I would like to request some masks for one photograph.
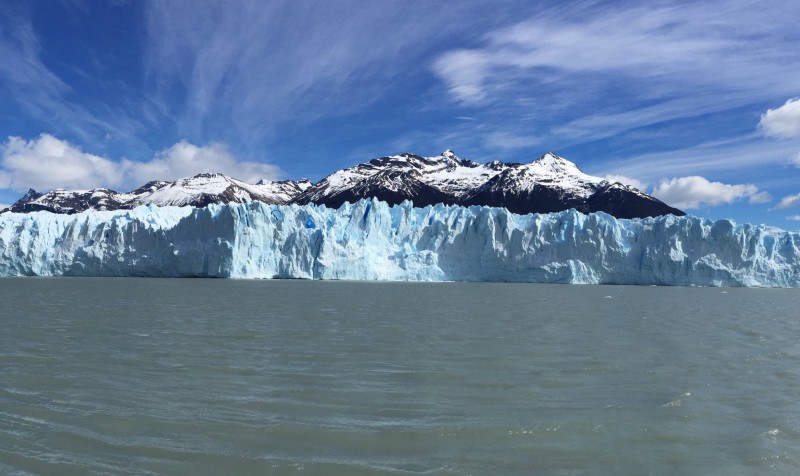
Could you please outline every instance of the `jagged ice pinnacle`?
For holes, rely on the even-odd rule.
[[[442,205],[414,208],[409,201],[394,207],[373,199],[332,209],[314,205],[270,205],[259,202],[191,207],[140,207],[133,210],[94,211],[65,216],[45,212],[0,214],[0,276],[126,276],[345,279],[356,280],[491,281],[681,285],[799,287],[800,283],[800,233],[747,225],[737,226],[729,220],[710,221],[691,217],[666,216],[627,220],[600,213],[585,215],[573,210],[550,214],[515,215],[502,208],[446,206]]]

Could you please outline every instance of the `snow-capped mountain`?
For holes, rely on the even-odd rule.
[[[473,205],[503,206],[515,213],[551,213],[573,208],[583,213],[603,211],[619,218],[631,218],[671,214],[681,216],[685,214],[680,210],[670,207],[657,199],[629,186],[586,174],[570,161],[551,153],[548,153],[530,164],[510,164],[485,183],[461,197],[460,204]]]
[[[263,180],[254,185],[243,182],[226,176],[222,174],[201,174],[188,178],[180,179],[174,182],[151,182],[132,193],[137,196],[125,204],[132,207],[151,204],[159,206],[190,206],[201,207],[213,203],[244,203],[252,201],[258,201],[270,204],[281,204],[288,203],[290,199],[312,185],[307,179],[299,182],[290,181],[272,182]]]
[[[314,185],[294,199],[295,203],[303,204],[314,203],[337,207],[346,202],[354,202],[362,198],[376,197],[390,204],[398,204],[405,200],[411,200],[415,206],[422,207],[438,203],[456,204],[465,193],[479,186],[497,174],[505,165],[501,163],[482,165],[475,162],[458,158],[450,149],[434,157],[423,157],[408,153],[380,158],[335,172]]]
[[[53,213],[68,214],[90,209],[95,210],[115,210],[121,208],[125,200],[118,192],[104,188],[89,190],[70,190],[56,189],[43,194],[31,189],[7,210],[12,212],[25,213],[40,211],[48,211]]]
[[[284,204],[312,185],[309,180],[293,181],[261,181],[256,184],[250,184],[219,174],[200,174],[189,178],[180,179],[174,182],[160,181],[152,181],[130,192],[123,193],[104,188],[89,190],[69,191],[58,189],[42,194],[32,189],[8,209],[12,212],[23,213],[37,211],[49,211],[55,213],[69,214],[89,210],[106,210],[131,209],[142,205],[203,207],[211,203],[242,203],[256,201],[272,204]]]
[[[529,164],[494,162],[486,164],[460,159],[448,149],[437,157],[427,157],[405,154],[381,158],[333,173],[297,196],[292,202],[303,204],[314,203],[335,207],[364,198],[376,197],[390,204],[398,204],[407,199],[420,207],[437,203],[504,207],[515,213],[548,213],[574,208],[585,213],[603,211],[620,218],[630,218],[673,214],[681,217],[684,213],[632,187],[585,174],[573,163],[552,153],[548,153]]]
[[[479,205],[503,207],[515,213],[550,213],[574,208],[584,213],[603,211],[619,218],[632,218],[672,214],[680,216],[685,214],[632,187],[585,174],[573,163],[550,152],[528,164],[493,162],[483,164],[458,158],[450,149],[437,156],[423,157],[408,153],[380,158],[335,172],[314,184],[307,180],[296,181],[263,182],[253,185],[219,174],[202,174],[172,182],[154,181],[126,194],[106,189],[83,191],[54,190],[43,195],[31,190],[9,209],[14,212],[45,210],[57,213],[74,213],[88,209],[103,210],[126,209],[147,204],[202,207],[212,203],[239,203],[257,201],[269,204],[318,204],[336,208],[347,202],[353,203],[364,198],[376,198],[393,206],[409,199],[417,208],[442,203],[448,205]]]

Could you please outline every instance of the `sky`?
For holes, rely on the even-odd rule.
[[[463,158],[479,161],[531,162],[550,150],[574,162],[585,172],[633,185],[693,215],[798,230],[800,218],[800,1],[675,1],[434,1],[188,0],[42,0],[37,2],[6,0],[0,12],[0,204],[11,204],[28,190],[108,188],[129,191],[150,180],[171,180],[204,172],[221,172],[246,181],[308,178],[315,181],[339,169],[378,157],[406,152],[430,157],[450,148]]]

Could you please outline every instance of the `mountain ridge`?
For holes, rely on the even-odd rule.
[[[337,208],[346,202],[352,203],[364,198],[377,198],[393,206],[409,199],[417,208],[440,203],[448,205],[481,205],[506,208],[515,213],[549,213],[573,208],[583,213],[603,211],[619,218],[637,218],[670,214],[681,216],[686,214],[633,187],[586,174],[574,163],[550,151],[529,164],[495,161],[483,164],[460,158],[450,149],[436,156],[426,157],[406,153],[378,158],[333,172],[314,184],[308,180],[260,181],[256,184],[250,184],[219,173],[205,173],[173,181],[152,181],[130,192],[119,192],[105,188],[72,191],[57,189],[42,194],[31,189],[18,201],[2,212],[26,213],[40,211],[69,214],[89,210],[131,209],[142,205],[203,207],[213,203],[241,203],[257,201],[269,204],[317,204]]]

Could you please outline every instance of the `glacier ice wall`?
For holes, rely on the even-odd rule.
[[[712,221],[689,217],[668,216],[624,221],[603,213],[584,215],[573,210],[550,214],[515,215],[502,208],[442,206],[413,208],[409,202],[392,207],[375,200],[364,200],[335,209],[311,205],[276,206],[259,203],[212,205],[205,208],[144,206],[133,210],[62,215],[43,212],[0,215],[0,276],[121,276],[279,278],[374,280],[482,281],[796,287],[800,284],[800,233],[748,225],[738,226],[727,220]]]

